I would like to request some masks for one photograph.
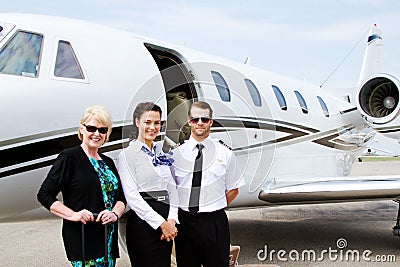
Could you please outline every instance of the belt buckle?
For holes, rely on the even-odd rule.
[[[163,201],[167,198],[164,196],[159,196],[158,198],[157,196],[157,201]]]

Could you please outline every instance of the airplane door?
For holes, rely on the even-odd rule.
[[[146,44],[147,49],[151,54],[159,70],[160,76],[164,85],[163,97],[166,102],[166,119],[163,149],[165,151],[189,138],[190,134],[190,128],[187,123],[188,113],[192,101],[197,98],[197,92],[193,83],[194,77],[193,73],[191,72],[189,64],[185,63],[182,55],[175,51],[164,47],[161,47],[150,44]]]

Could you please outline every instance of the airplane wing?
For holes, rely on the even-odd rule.
[[[267,202],[271,204],[294,204],[340,202],[357,201],[383,199],[397,199],[400,195],[400,175],[387,175],[383,176],[361,176],[324,178],[316,182],[306,182],[298,184],[271,184],[262,190],[259,195],[259,199]]]
[[[369,155],[384,156],[399,156],[400,154],[400,148],[399,143],[397,139],[389,138],[378,133],[367,143],[366,144],[365,148],[366,146],[365,154]]]

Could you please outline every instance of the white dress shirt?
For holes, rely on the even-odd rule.
[[[147,145],[137,140],[133,140],[126,149],[121,152],[118,157],[117,166],[126,200],[128,205],[141,219],[146,221],[152,228],[157,229],[165,220],[162,216],[152,209],[152,207],[141,197],[140,192],[145,192],[166,190],[168,193],[170,207],[168,219],[174,219],[178,224],[178,196],[175,182],[171,174],[170,166],[166,165],[162,165],[154,166],[152,162],[153,158],[145,152],[141,150],[144,145],[149,151],[150,149]],[[153,147],[152,154],[158,155],[163,152],[153,142]]]
[[[240,172],[236,171],[236,158],[233,152],[227,147],[218,141],[209,137],[201,142],[204,146],[202,151],[203,155],[203,165],[199,204],[199,212],[213,212],[225,208],[227,204],[225,195],[226,191],[238,188],[245,184],[243,177],[239,177]],[[172,171],[177,185],[179,198],[179,207],[187,212],[188,210],[193,174],[194,164],[198,151],[196,146],[199,142],[191,137],[172,152],[174,161]]]

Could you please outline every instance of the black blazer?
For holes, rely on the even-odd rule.
[[[81,146],[76,146],[65,150],[60,153],[41,186],[37,195],[37,199],[42,205],[48,209],[57,200],[57,196],[61,191],[64,205],[75,211],[86,209],[94,213],[98,213],[105,209],[100,181],[98,175]],[[63,222],[62,234],[67,257],[70,261],[82,259],[81,234],[81,222],[72,222],[64,219]],[[104,257],[104,226],[100,223],[91,223],[85,225],[85,259],[92,259]],[[115,201],[121,201],[126,203],[118,173],[113,160],[107,156],[100,154],[100,156],[118,178],[118,193]],[[119,258],[118,239],[118,223],[115,223],[115,229],[113,237],[113,246],[111,254],[115,258]]]

